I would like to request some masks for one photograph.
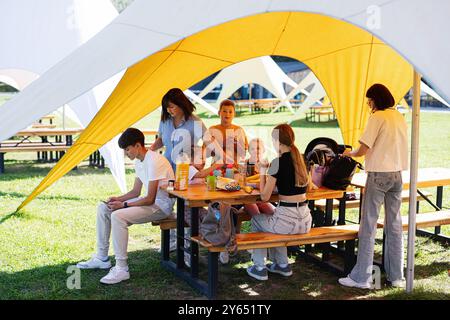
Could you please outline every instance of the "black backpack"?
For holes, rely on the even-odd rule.
[[[358,162],[350,157],[338,154],[333,158],[328,167],[329,167],[328,171],[323,180],[322,185],[328,188],[335,190],[345,190],[350,184],[353,176],[356,170],[356,168],[363,169],[363,166]]]

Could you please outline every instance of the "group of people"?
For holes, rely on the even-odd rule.
[[[243,160],[255,166],[255,172],[260,174],[260,188],[262,203],[243,207],[251,216],[252,231],[257,231],[284,234],[309,233],[312,223],[306,195],[311,183],[304,158],[296,146],[294,131],[288,124],[277,125],[272,131],[272,143],[279,155],[270,164],[264,157],[264,142],[258,138],[248,142],[244,129],[232,123],[236,110],[232,100],[222,100],[219,110],[220,123],[208,129],[194,113],[195,107],[179,88],[168,90],[162,99],[161,120],[156,141],[147,150],[142,132],[134,128],[127,129],[120,137],[119,144],[128,158],[135,161],[136,176],[133,189],[124,195],[110,198],[98,206],[97,217],[97,250],[90,260],[76,264],[80,269],[110,269],[109,273],[99,281],[105,284],[115,284],[130,278],[127,260],[128,226],[164,219],[173,214],[174,201],[161,187],[173,178],[178,157],[183,153],[190,155],[189,179],[191,183],[201,182],[213,170],[227,164],[236,165]],[[407,169],[407,160],[406,122],[394,107],[395,101],[387,88],[380,84],[375,84],[367,92],[368,103],[372,111],[366,130],[360,140],[359,148],[346,154],[353,157],[366,156],[366,169],[368,176],[359,236],[359,246],[357,264],[347,278],[339,279],[341,285],[369,289],[372,272],[374,237],[381,203],[386,203],[386,272],[393,285],[399,285],[403,278],[403,249],[400,210],[402,185],[400,171]],[[276,273],[286,277],[292,275],[286,247],[265,249],[252,250],[252,265],[247,268],[248,275],[259,280],[268,280],[268,273]],[[116,263],[112,268],[109,256],[111,230]],[[276,187],[280,200],[275,206],[268,202]],[[208,157],[212,158],[210,167],[204,168]],[[165,146],[164,156],[156,151]],[[146,190],[142,196],[142,186]],[[271,262],[266,264],[267,257]]]

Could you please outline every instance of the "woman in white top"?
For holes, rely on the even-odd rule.
[[[407,127],[406,122],[402,114],[394,108],[395,101],[392,95],[386,87],[380,84],[375,84],[366,92],[367,102],[372,112],[364,132],[359,141],[360,145],[358,149],[344,153],[350,156],[355,157],[365,156],[365,169],[367,173],[367,178],[363,201],[358,241],[358,253],[357,262],[351,273],[345,278],[338,279],[341,285],[368,289],[372,287],[372,278],[374,243],[377,227],[376,227],[381,205],[384,204],[385,210],[385,256],[384,265],[388,281],[394,286],[399,287],[404,286],[403,269],[403,249],[402,224],[400,211],[401,203],[402,182],[401,171],[408,169],[408,150]]]

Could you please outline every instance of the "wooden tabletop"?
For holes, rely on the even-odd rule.
[[[158,133],[158,131],[156,130],[146,129],[142,129],[144,130],[140,130],[142,131],[144,135],[157,135]]]
[[[68,135],[73,135],[81,133],[85,129],[77,128],[70,128],[66,129],[30,129],[19,131],[19,132],[14,135],[16,136],[47,136]]]
[[[205,183],[197,185],[190,185],[186,191],[168,191],[169,195],[179,198],[184,199],[187,206],[192,207],[197,207],[206,206],[209,202],[219,201],[227,203],[232,205],[237,204],[245,204],[261,202],[260,194],[259,190],[255,189],[249,194],[242,190],[238,191],[208,191]],[[337,190],[332,190],[323,187],[307,193],[307,199],[310,200],[329,199],[342,198],[345,191]],[[269,201],[278,201],[278,194],[273,194]]]
[[[450,185],[450,169],[446,168],[422,168],[418,170],[418,174],[417,187],[420,188],[434,187],[441,186]],[[366,183],[367,175],[365,172],[359,172],[354,175],[352,181],[352,185],[357,187],[364,188]],[[402,171],[403,189],[409,189],[410,171]]]

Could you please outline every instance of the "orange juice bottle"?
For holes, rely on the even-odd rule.
[[[182,153],[178,158],[176,162],[175,184],[175,189],[180,191],[187,190],[188,186],[189,178],[189,171],[190,161],[188,156],[184,153]]]

